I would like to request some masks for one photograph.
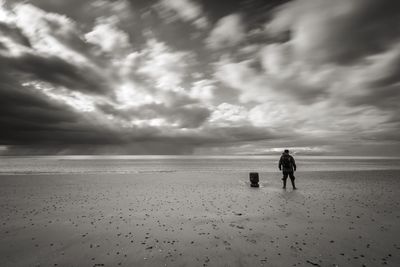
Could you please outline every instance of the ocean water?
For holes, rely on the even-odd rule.
[[[123,174],[157,172],[249,172],[253,171],[260,172],[278,172],[278,162],[280,155],[274,156],[42,156],[20,157],[0,156],[0,174],[77,174],[118,173]],[[295,157],[298,168],[298,172],[307,171],[349,171],[372,170],[400,170],[400,158],[378,157],[337,157],[315,156],[297,156]]]

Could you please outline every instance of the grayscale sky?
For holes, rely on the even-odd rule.
[[[267,154],[276,153],[287,147],[300,154],[333,155],[400,156],[400,0],[291,0],[118,0],[114,1],[100,0],[0,0],[0,154]]]

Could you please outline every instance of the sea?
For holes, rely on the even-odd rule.
[[[47,174],[123,174],[146,173],[177,172],[278,172],[278,167],[279,155],[256,156],[252,155],[228,156],[166,156],[162,155],[140,156],[133,155],[111,156],[80,156],[0,156],[0,175]],[[375,170],[400,170],[400,158],[396,157],[361,157],[339,156],[295,156],[298,172],[309,171],[352,171]]]

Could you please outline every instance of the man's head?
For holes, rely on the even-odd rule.
[[[285,149],[284,152],[285,154],[289,154],[289,150],[287,149]]]

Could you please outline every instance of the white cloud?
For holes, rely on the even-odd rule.
[[[142,58],[140,62],[141,64],[138,69],[138,73],[145,75],[151,80],[155,87],[161,90],[178,92],[183,90],[181,86],[184,78],[187,74],[187,67],[192,55],[189,52],[173,51],[163,43],[155,40],[150,40],[146,49],[142,51]]]
[[[14,23],[15,19],[14,20],[14,15],[8,10],[5,8],[5,4],[6,4],[5,0],[0,0],[0,22],[7,24]]]
[[[209,25],[209,23],[206,17],[202,16],[204,17],[200,17],[193,22],[193,23],[196,27],[200,29],[204,29],[208,27]]]
[[[214,97],[214,93],[217,89],[216,84],[215,86],[215,81],[206,79],[196,81],[193,83],[189,93],[190,97],[206,102],[208,102],[212,101]]]
[[[243,103],[260,103],[246,112],[246,121],[257,127],[263,127],[289,134],[297,133],[299,141],[304,137],[319,139],[320,138],[328,138],[332,140],[349,141],[355,136],[367,136],[376,131],[371,129],[383,128],[392,115],[390,110],[381,110],[373,105],[365,104],[349,105],[348,101],[372,94],[367,88],[370,81],[366,76],[370,75],[374,81],[377,76],[381,77],[382,72],[377,71],[382,69],[383,63],[376,63],[384,61],[389,65],[393,65],[393,52],[379,56],[373,57],[368,65],[363,64],[352,67],[342,67],[331,65],[322,65],[318,70],[306,65],[286,60],[291,56],[285,52],[287,48],[285,43],[281,47],[277,44],[262,50],[263,64],[264,71],[258,71],[251,67],[251,61],[234,62],[225,56],[216,66],[215,77],[222,83],[239,91],[239,100]],[[218,108],[212,118],[223,118],[222,113]],[[314,140],[308,140],[305,144],[310,144]],[[319,92],[321,97],[317,97]]]
[[[157,103],[153,95],[149,93],[146,89],[132,81],[123,84],[117,87],[116,92],[116,96],[118,103],[118,108],[127,108],[140,106],[155,103]]]
[[[18,57],[26,53],[30,53],[30,49],[26,47],[26,46],[16,42],[11,38],[8,36],[0,36],[0,41],[2,45],[5,49],[1,49],[0,51],[0,55],[4,56],[5,57]]]
[[[161,3],[166,6],[176,11],[181,18],[185,20],[193,20],[197,18],[201,15],[202,11],[200,6],[194,2],[190,0],[161,0]]]
[[[133,15],[131,11],[130,10],[130,5],[128,1],[126,0],[115,0],[111,1],[105,0],[94,0],[94,1],[90,3],[92,7],[93,8],[99,11],[101,11],[101,13],[118,17],[121,20],[127,20],[131,19]]]
[[[114,19],[110,18],[99,18],[91,31],[85,34],[85,38],[88,43],[94,44],[100,47],[103,51],[107,53],[111,53],[114,55],[118,55],[123,56],[131,49],[131,45],[129,41],[129,36],[124,32],[118,28],[116,23]]]
[[[131,126],[136,126],[141,128],[152,127],[165,127],[167,128],[175,125],[171,125],[165,118],[155,118],[151,119],[133,119],[130,123]]]
[[[27,46],[23,47],[19,44],[15,42],[11,43],[5,40],[10,51],[16,56],[20,55],[22,52],[27,53],[39,54],[46,57],[51,56],[55,56],[64,60],[78,65],[82,64],[89,65],[91,64],[86,56],[83,52],[74,48],[75,43],[80,41],[80,32],[75,22],[63,15],[46,12],[30,4],[16,4],[9,10],[5,9],[4,6],[0,7],[0,21],[18,29],[29,41],[30,47]]]
[[[249,119],[254,126],[263,127],[277,128],[281,127],[283,128],[287,127],[289,128],[296,124],[296,119],[293,115],[294,111],[297,112],[296,108],[289,105],[285,105],[285,103],[280,103],[277,101],[269,101],[269,102],[255,106],[249,112]]]
[[[37,90],[41,92],[50,98],[70,106],[76,110],[80,112],[91,112],[95,110],[95,104],[96,100],[93,96],[89,96],[80,92],[74,91],[71,92],[70,90],[60,87],[56,88],[50,84],[44,82],[38,81],[29,81],[31,82],[26,82],[21,85],[27,87],[35,88]]]
[[[260,53],[261,59],[261,63],[263,67],[267,74],[280,76],[284,78],[287,78],[294,75],[297,70],[293,68],[293,64],[292,64],[294,60],[292,54],[291,47],[289,43],[285,43],[283,44],[273,44],[267,45],[262,49]]]
[[[48,13],[30,4],[18,4],[13,8],[14,18],[14,22],[17,27],[21,29],[23,34],[28,37],[33,49],[42,54],[47,55],[55,55],[68,61],[78,63],[76,64],[88,63],[87,58],[79,52],[72,49],[68,46],[68,42],[71,36],[77,37],[79,34],[76,24],[66,16],[54,13]]]
[[[170,20],[174,20],[176,18],[173,16],[169,16],[166,11],[171,11],[175,13],[176,17],[184,21],[191,22],[199,29],[204,29],[208,27],[209,23],[206,17],[204,16],[202,8],[199,4],[194,1],[190,0],[160,0],[159,7],[165,10],[160,10],[161,14],[166,18]]]
[[[252,101],[262,102],[271,100],[271,99],[276,93],[270,87],[270,83],[265,76],[257,72],[250,67],[251,61],[249,60],[244,61],[240,62],[234,62],[227,57],[223,57],[216,65],[215,78],[227,86],[235,89],[240,92],[239,98],[240,102],[245,103]]]
[[[217,49],[224,48],[236,45],[243,41],[246,36],[244,23],[241,16],[237,14],[233,14],[222,18],[218,21],[215,27],[211,32],[209,36],[206,40],[207,46],[213,49]]]
[[[216,107],[212,113],[210,118],[209,121],[212,125],[217,126],[229,126],[229,127],[246,124],[248,123],[248,112],[246,108],[242,106],[238,105],[235,105],[227,103],[222,103]]]

